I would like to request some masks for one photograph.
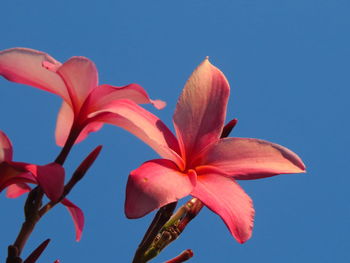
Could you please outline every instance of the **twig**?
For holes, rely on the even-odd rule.
[[[177,203],[178,202],[173,202],[159,209],[148,229],[145,234],[145,235],[137,249],[135,254],[134,256],[133,263],[138,263],[147,262],[144,257],[144,255],[147,250],[152,243],[154,239],[157,235],[165,223],[168,221],[176,207]]]

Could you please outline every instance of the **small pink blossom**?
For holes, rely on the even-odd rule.
[[[13,150],[12,149],[12,145],[6,134],[0,131],[0,191],[13,184],[18,184],[23,187],[17,191],[25,190],[25,186],[22,184],[29,183],[40,185],[47,196],[54,202],[58,201],[63,192],[65,172],[63,167],[60,165],[55,163],[51,163],[43,166],[12,161]],[[15,191],[10,191],[10,195],[15,195]]]
[[[65,171],[63,167],[56,163],[52,163],[45,165],[37,165],[13,161],[13,151],[11,142],[4,132],[0,131],[0,193],[7,187],[7,197],[11,198],[15,198],[25,193],[29,192],[32,188],[27,184],[34,184],[39,185],[50,200],[54,202],[59,201],[63,194],[64,186]],[[63,199],[61,202],[68,210],[72,216],[76,231],[76,237],[77,241],[80,240],[84,224],[84,218],[83,213],[80,208],[75,205],[67,199]]]
[[[160,119],[150,113],[145,114],[143,121],[138,122],[138,131],[142,125],[144,133],[140,137],[161,155],[164,159],[151,160],[143,164],[129,175],[126,192],[125,213],[128,218],[139,218],[154,210],[188,195],[198,198],[210,209],[221,217],[234,237],[241,243],[249,239],[252,232],[254,213],[252,201],[236,181],[263,178],[279,174],[292,173],[301,173],[305,171],[305,167],[301,159],[293,152],[279,145],[258,139],[244,138],[220,138],[223,131],[227,104],[230,90],[228,82],[222,72],[205,59],[203,63],[196,69],[187,82],[183,91],[178,101],[173,119],[177,137],[176,138]]]
[[[69,136],[71,136],[72,143],[81,141],[86,138],[89,133],[100,129],[105,121],[121,127],[128,129],[130,120],[129,115],[143,114],[138,112],[133,112],[138,110],[137,104],[148,103],[152,103],[155,107],[159,109],[165,106],[164,102],[157,100],[151,100],[143,88],[136,84],[132,84],[122,87],[117,87],[104,84],[98,86],[98,75],[97,70],[93,62],[87,58],[83,57],[73,57],[62,64],[47,54],[39,51],[25,48],[15,48],[6,50],[0,52],[0,75],[11,81],[29,85],[58,95],[64,100],[58,116],[56,130],[56,141],[58,145],[63,146],[66,142]],[[112,121],[104,115],[106,112],[113,113]]]

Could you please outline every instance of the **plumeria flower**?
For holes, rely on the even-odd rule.
[[[153,138],[148,143],[164,158],[147,161],[129,175],[126,192],[125,213],[128,218],[139,218],[156,209],[189,195],[197,198],[212,211],[220,216],[238,242],[243,243],[251,237],[253,224],[254,212],[252,201],[236,181],[263,178],[279,174],[292,173],[301,173],[305,171],[305,167],[301,159],[293,152],[279,145],[263,140],[247,138],[220,138],[224,125],[227,104],[230,90],[228,82],[222,72],[205,59],[203,63],[195,70],[187,82],[183,91],[178,101],[173,119],[176,133],[176,138],[171,132],[158,118],[148,112],[145,123],[155,122],[157,129],[144,129],[148,134],[148,138]]]
[[[157,100],[151,100],[144,89],[140,86],[136,84],[132,84],[122,87],[117,87],[104,84],[98,86],[98,75],[96,67],[92,61],[84,57],[73,57],[62,64],[47,54],[39,51],[25,48],[15,48],[6,50],[0,52],[0,75],[11,81],[29,85],[39,88],[58,95],[64,100],[58,116],[56,130],[56,141],[58,145],[63,146],[69,140],[69,146],[75,142],[79,142],[86,138],[89,133],[100,129],[104,123],[96,112],[106,112],[105,108],[113,108],[112,112],[117,116],[112,123],[118,126],[124,126],[130,121],[128,115],[143,114],[143,112],[133,112],[139,108],[134,106],[137,104],[148,103],[152,103],[156,108],[160,109],[166,106],[164,102]],[[102,114],[105,120],[105,114]]]
[[[58,202],[63,194],[65,173],[64,168],[60,165],[56,163],[51,163],[44,166],[19,162],[14,162],[12,159],[13,155],[13,151],[11,142],[4,132],[0,131],[0,193],[7,187],[7,197],[11,198],[15,198],[31,190],[31,187],[27,184],[34,184],[39,185],[50,200],[54,202]],[[68,210],[72,216],[76,231],[76,239],[80,240],[81,235],[84,223],[84,217],[80,208],[67,199],[65,197],[61,202]]]

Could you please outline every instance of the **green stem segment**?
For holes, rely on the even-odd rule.
[[[133,263],[141,263],[146,262],[150,259],[145,258],[145,253],[156,237],[160,230],[167,221],[168,221],[176,207],[177,203],[178,202],[174,202],[160,208],[157,213],[148,229],[145,234],[134,256]]]
[[[152,223],[138,249],[136,253],[134,258],[133,263],[143,263],[147,262],[158,255],[162,250],[172,242],[177,239],[184,229],[189,222],[198,214],[203,206],[202,202],[196,198],[192,198],[192,199],[178,209],[172,216],[168,216],[168,220],[160,222],[156,219],[160,217],[166,210],[167,206],[162,207],[158,212],[155,217]],[[157,227],[151,227],[155,225]]]

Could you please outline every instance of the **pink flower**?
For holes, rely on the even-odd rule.
[[[31,187],[27,185],[27,183],[40,185],[44,192],[51,201],[55,202],[59,201],[63,193],[65,172],[63,167],[56,163],[51,163],[43,166],[12,161],[13,151],[11,142],[4,132],[0,131],[0,193],[7,187],[7,196],[10,198],[15,198],[31,190]],[[76,239],[80,240],[81,235],[84,223],[84,217],[81,209],[67,199],[63,199],[61,203],[66,206],[72,216],[76,230]]]
[[[159,109],[165,106],[164,102],[157,100],[151,100],[143,88],[136,84],[132,84],[122,87],[116,87],[109,85],[98,85],[98,75],[96,67],[92,61],[84,57],[73,57],[62,64],[47,54],[39,51],[25,48],[15,48],[6,50],[0,52],[0,75],[11,81],[29,85],[39,88],[58,95],[64,100],[58,116],[56,131],[56,141],[58,145],[63,146],[70,135],[71,144],[81,141],[86,138],[89,133],[98,130],[102,127],[103,123],[96,112],[103,112],[107,108],[114,108],[110,110],[117,116],[113,122],[114,125],[124,127],[129,120],[128,114],[133,115],[136,103],[152,103],[155,107]]]
[[[188,195],[198,198],[210,209],[221,217],[234,237],[241,243],[249,239],[252,233],[254,210],[251,199],[237,183],[236,180],[245,180],[263,178],[279,174],[290,173],[301,173],[305,171],[305,166],[299,157],[291,151],[279,145],[258,139],[244,138],[220,138],[224,125],[227,103],[230,91],[228,82],[222,72],[214,66],[206,59],[194,72],[187,82],[183,91],[178,101],[173,119],[177,138],[170,131],[157,117],[149,113],[146,118],[156,124],[157,129],[144,129],[152,140],[148,142],[164,159],[151,160],[143,164],[129,175],[126,192],[125,213],[128,218],[139,218],[154,210]]]

